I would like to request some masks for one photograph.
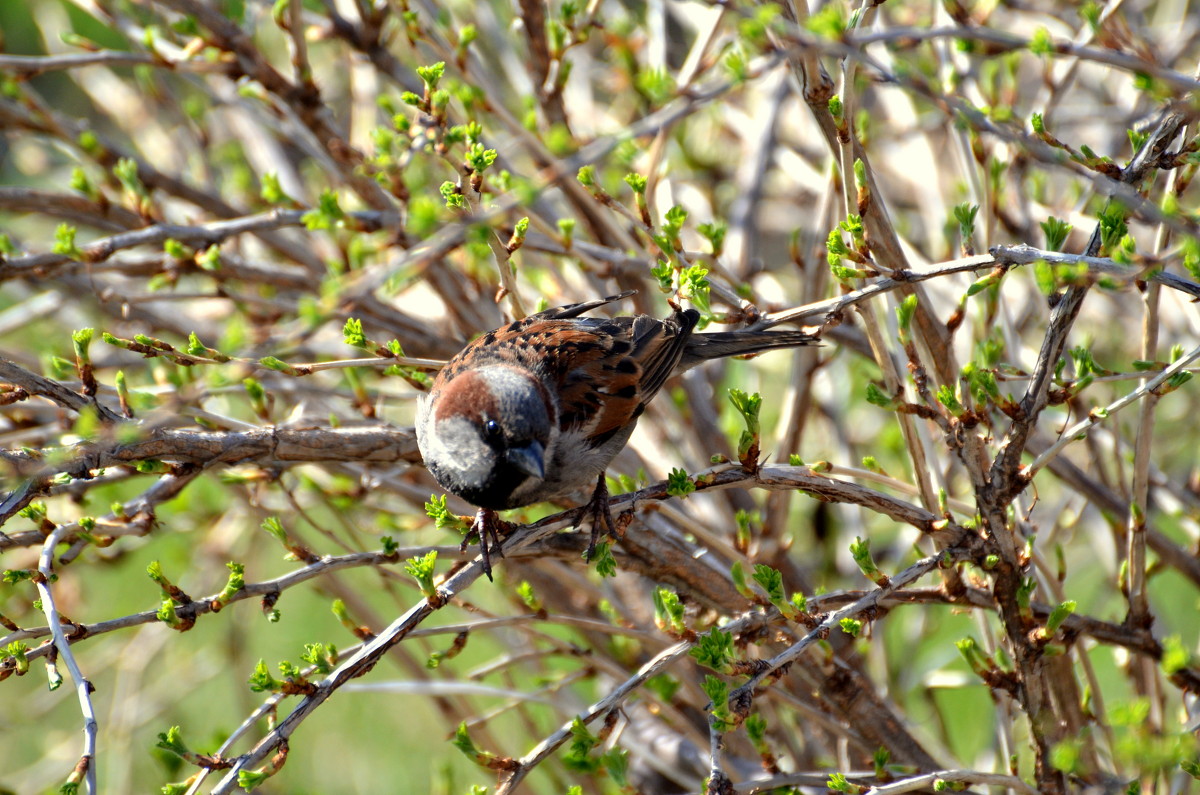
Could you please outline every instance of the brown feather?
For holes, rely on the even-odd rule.
[[[559,430],[583,435],[594,448],[600,446],[635,421],[671,375],[708,359],[806,343],[808,337],[798,332],[692,334],[700,316],[695,310],[677,311],[664,320],[648,316],[605,318],[579,317],[582,313],[624,297],[628,294],[550,309],[481,335],[456,356],[435,378],[434,390],[474,369],[492,364],[506,364],[529,369],[557,396]],[[469,405],[477,390],[458,389],[463,406],[455,406],[467,415],[478,414],[478,406]]]

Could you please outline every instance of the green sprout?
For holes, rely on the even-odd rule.
[[[266,391],[260,382],[253,378],[248,377],[243,380],[243,386],[247,394],[250,399],[252,408],[257,416],[266,418],[269,414]]]
[[[437,550],[432,550],[426,555],[409,559],[405,564],[405,571],[417,581],[421,593],[428,599],[433,598],[436,594],[436,587],[434,583],[435,568],[437,556]]]
[[[771,604],[776,607],[787,620],[796,620],[803,610],[798,610],[795,601],[796,595],[793,595],[791,602],[786,598],[783,583],[782,574],[779,570],[764,564],[754,565],[753,580],[762,588]],[[802,601],[804,596],[799,595]]]
[[[965,241],[973,237],[975,230],[975,224],[979,206],[968,203],[964,203],[954,207],[952,213],[959,227],[959,231],[961,238]]]
[[[654,592],[653,597],[655,613],[655,623],[659,630],[676,635],[683,635],[687,629],[684,619],[684,608],[677,594],[663,587],[657,587]]]
[[[486,767],[495,759],[495,755],[479,748],[470,737],[465,722],[459,724],[452,742],[453,746],[481,767]]]
[[[517,594],[521,600],[531,611],[538,612],[543,608],[543,604],[540,598],[536,594],[531,584],[527,581],[523,580],[516,588]]]
[[[214,613],[221,609],[239,592],[245,589],[245,581],[244,576],[245,570],[244,565],[236,562],[227,562],[227,567],[231,570],[226,584],[220,593],[212,600],[211,608]]]
[[[256,665],[252,674],[249,678],[248,682],[251,692],[259,693],[262,692],[279,692],[282,688],[283,682],[274,678],[264,660],[260,658]]]
[[[1077,604],[1074,600],[1068,600],[1059,604],[1052,610],[1047,619],[1045,629],[1046,637],[1052,636],[1071,615],[1075,612]]]
[[[746,82],[750,76],[750,68],[749,59],[744,49],[740,45],[732,48],[728,51],[722,61],[722,65],[729,74],[731,79],[738,84]]]
[[[679,497],[685,497],[696,490],[695,484],[686,471],[680,468],[673,468],[668,476],[668,480],[667,493],[672,496]]]
[[[563,247],[569,250],[572,246],[574,233],[577,223],[575,218],[561,218],[557,220],[556,224],[562,237]]]
[[[300,656],[301,660],[312,666],[318,674],[325,675],[333,671],[338,661],[338,653],[335,645],[317,642],[305,644],[304,649]]]
[[[677,88],[674,77],[664,68],[650,68],[639,71],[635,78],[635,88],[655,106],[663,105],[675,95]]]
[[[528,216],[521,218],[515,223],[512,235],[505,247],[511,253],[516,251],[524,245],[530,222]]]
[[[709,242],[711,249],[712,257],[720,257],[723,251],[724,243],[728,229],[726,224],[722,223],[713,222],[711,223],[702,223],[697,226],[697,231]]]
[[[843,618],[839,620],[839,625],[842,630],[853,637],[858,637],[862,630],[864,623],[860,620],[852,618]]]
[[[687,211],[682,207],[678,205],[674,205],[665,212],[662,227],[664,233],[672,242],[679,249],[679,243],[678,238],[688,215]]]
[[[467,205],[466,200],[457,186],[454,182],[446,181],[439,186],[439,192],[443,199],[447,209],[456,210],[467,210]]]
[[[331,229],[344,219],[345,215],[339,204],[337,193],[332,189],[324,189],[318,198],[318,206],[304,213],[301,217],[301,221],[309,231],[324,229]]]
[[[52,253],[79,260],[83,254],[76,244],[76,227],[66,223],[60,223],[57,228],[55,234],[55,242],[52,248]]]
[[[665,293],[670,293],[674,291],[674,282],[675,270],[670,262],[659,260],[656,265],[651,267],[651,274],[658,282],[660,290]]]
[[[601,577],[615,577],[617,570],[616,558],[612,554],[612,544],[608,542],[604,542],[597,545],[592,558],[595,562],[596,570]]]
[[[866,392],[865,396],[868,403],[884,408],[894,408],[894,403],[893,399],[883,392],[878,385],[868,382],[866,386]]]
[[[261,181],[260,197],[269,205],[294,204],[294,200],[282,189],[278,176],[272,172],[262,174]]]
[[[0,649],[0,657],[12,658],[15,663],[15,670],[18,675],[23,675],[29,671],[30,665],[27,655],[30,647],[26,644],[20,641],[13,641]]]
[[[75,167],[72,171],[69,184],[72,189],[93,200],[99,199],[100,194],[87,175],[83,168]]]
[[[937,400],[949,411],[956,416],[961,416],[966,410],[956,396],[953,388],[950,385],[944,384],[938,388],[936,395]]]
[[[735,588],[741,596],[748,598],[754,598],[754,593],[747,582],[744,567],[741,560],[735,560],[731,565],[730,572],[731,580]]]
[[[365,336],[361,319],[353,318],[348,318],[344,325],[343,332],[344,344],[363,349],[371,347],[369,341]]]
[[[826,784],[827,789],[834,792],[855,793],[862,791],[857,786],[847,780],[846,776],[841,773],[831,773]]]
[[[273,356],[267,356],[258,360],[259,364],[268,369],[288,375],[293,376],[299,376],[303,374],[301,370]]]
[[[475,173],[480,174],[493,165],[497,157],[497,150],[493,149],[487,149],[481,144],[477,143],[472,145],[466,156],[466,162]]]
[[[78,364],[81,368],[85,365],[90,365],[89,347],[95,335],[95,330],[92,328],[83,328],[72,332],[72,339],[74,351]]]
[[[698,638],[696,644],[688,653],[700,664],[720,673],[728,673],[734,658],[733,635],[718,628],[714,628]]]
[[[1070,223],[1052,216],[1040,224],[1042,230],[1045,237],[1045,244],[1047,249],[1053,251],[1062,251],[1067,238],[1073,227]]]
[[[435,90],[445,71],[445,61],[440,61],[428,66],[420,66],[416,68],[417,74],[424,82],[429,92]]]
[[[738,457],[743,466],[753,469],[757,462],[759,451],[761,429],[759,416],[762,404],[762,397],[757,393],[749,393],[733,387],[729,392],[730,401],[734,407],[741,415],[745,424],[745,428],[741,433],[738,444]]]
[[[1029,44],[1029,50],[1031,54],[1039,57],[1048,56],[1054,53],[1055,49],[1049,30],[1043,26],[1039,26],[1034,32]]]
[[[863,539],[856,537],[854,542],[849,546],[853,558],[864,575],[881,587],[887,586],[890,582],[888,576],[878,569],[870,552],[870,539]]]
[[[707,673],[701,687],[710,700],[714,728],[720,733],[734,728],[735,722],[728,704],[728,686],[722,679]]]
[[[124,188],[132,195],[141,199],[148,199],[148,193],[138,174],[138,166],[136,161],[131,158],[120,158],[113,168],[113,174]]]
[[[710,291],[710,282],[705,278],[709,271],[702,266],[694,265],[682,270],[679,275],[679,290],[680,296],[690,301],[706,317],[710,311],[709,295]]]
[[[447,495],[431,495],[430,500],[425,503],[425,512],[435,523],[437,529],[448,527],[462,532],[466,529],[463,521],[447,507]]]

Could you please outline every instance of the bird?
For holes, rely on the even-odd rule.
[[[614,534],[604,471],[627,442],[646,407],[670,377],[712,359],[820,343],[818,337],[803,331],[762,331],[696,332],[701,313],[673,305],[673,313],[663,320],[649,315],[606,317],[583,316],[589,311],[625,299],[637,291],[628,291],[618,295],[547,309],[481,335],[448,361],[417,401],[416,435],[425,466],[441,487],[480,509],[463,543],[478,535],[484,573],[491,579],[491,552],[502,556],[498,512],[571,495],[594,483],[592,500],[577,510],[575,527],[591,512],[591,539],[584,558],[591,560],[602,524]]]

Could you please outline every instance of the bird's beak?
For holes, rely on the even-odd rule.
[[[536,440],[532,440],[527,445],[509,447],[505,452],[505,458],[507,462],[522,472],[532,477],[540,479],[544,478],[544,446]]]

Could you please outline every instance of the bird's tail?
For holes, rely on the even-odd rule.
[[[678,370],[687,369],[710,359],[759,353],[768,350],[821,344],[818,337],[807,332],[790,330],[753,332],[744,331],[695,333],[688,339]]]

